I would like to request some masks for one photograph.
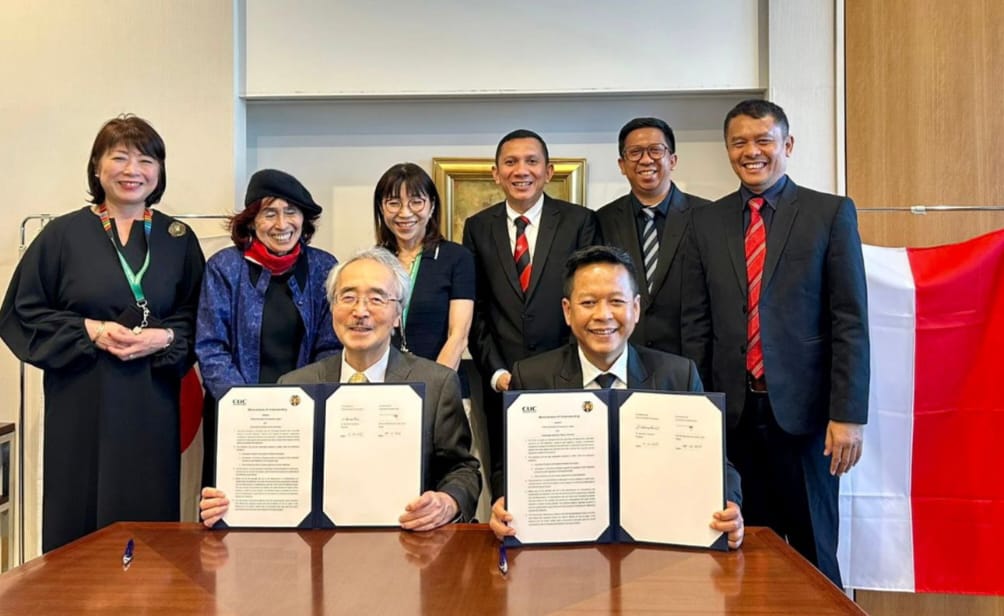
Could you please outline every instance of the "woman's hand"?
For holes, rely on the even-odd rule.
[[[167,347],[172,337],[167,329],[155,328],[146,328],[137,333],[117,323],[106,322],[106,328],[101,337],[96,343],[97,345],[123,361],[130,361],[151,355]]]

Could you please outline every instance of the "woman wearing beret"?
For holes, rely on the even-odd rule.
[[[377,244],[395,254],[411,277],[412,291],[408,307],[402,318],[403,335],[395,336],[395,345],[456,370],[466,347],[472,319],[475,293],[474,262],[472,254],[461,245],[446,240],[441,233],[441,216],[440,199],[433,181],[422,168],[412,163],[399,163],[388,169],[378,181],[374,191],[373,210]],[[462,371],[461,378],[466,398],[468,387]]]
[[[204,263],[198,241],[186,225],[152,209],[166,190],[165,146],[161,136],[145,121],[129,114],[106,122],[95,139],[86,169],[92,205],[51,220],[27,249],[12,278],[0,312],[0,335],[18,358],[44,370],[44,409],[42,549],[47,552],[113,522],[126,520],[175,521],[179,520],[180,447],[179,404],[181,379],[192,364],[195,316]]]
[[[199,305],[195,348],[204,384],[210,396],[204,415],[205,461],[203,471],[203,485],[215,485],[215,402],[230,386],[263,383],[275,383],[281,375],[331,354],[342,347],[333,333],[330,308],[324,289],[325,278],[337,261],[330,253],[308,246],[322,210],[305,187],[294,177],[282,171],[266,168],[257,172],[250,179],[245,199],[245,209],[231,218],[228,225],[234,245],[215,254],[208,261]]]

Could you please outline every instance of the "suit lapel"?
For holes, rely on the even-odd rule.
[[[322,382],[335,383],[339,383],[340,379],[342,359],[342,351],[339,352],[324,359],[323,368]]]
[[[564,347],[563,360],[561,365],[554,378],[554,389],[580,389],[584,387],[581,365],[579,361],[577,345],[571,344]]]
[[[762,288],[767,289],[789,237],[793,224],[798,212],[797,187],[789,178],[777,205],[771,223],[771,227],[768,234]]]
[[[664,283],[682,239],[686,219],[683,213],[687,208],[688,202],[681,190],[674,186],[672,190],[672,195],[663,229],[663,235],[660,241],[658,263],[654,276],[652,295],[656,295]]]
[[[404,356],[392,345],[389,350],[388,362],[384,381],[387,383],[395,383],[408,382],[411,370],[410,362],[406,362]]]
[[[628,361],[627,365],[628,377],[628,388],[633,389],[655,389],[651,382],[651,375],[642,362],[639,355],[632,345],[629,344],[627,348],[628,354]]]
[[[745,257],[743,218],[743,204],[738,192],[728,197],[729,201],[721,209],[720,214],[721,218],[720,222],[724,230],[726,243],[732,263],[737,282],[744,297],[746,296],[748,286]]]
[[[492,238],[492,243],[495,247],[499,262],[506,278],[518,297],[523,298],[523,292],[520,286],[513,255],[510,249],[510,243],[507,225],[508,224],[505,201],[497,206],[490,222],[490,231]]]
[[[642,303],[642,310],[646,309],[651,300],[647,287],[643,265],[643,257],[641,251],[641,242],[638,232],[635,212],[632,203],[631,194],[627,194],[615,205],[614,216],[615,223],[614,227],[617,231],[618,237],[608,238],[604,237],[604,241],[612,245],[625,248],[636,266],[635,273],[637,288],[641,291]]]
[[[540,218],[540,224],[531,261],[532,265],[531,276],[526,295],[527,300],[532,297],[543,273],[545,265],[559,225],[561,216],[555,207],[549,203],[550,199],[545,193]]]

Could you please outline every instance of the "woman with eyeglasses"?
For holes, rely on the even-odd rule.
[[[230,386],[276,382],[281,375],[333,354],[342,347],[331,328],[331,312],[324,287],[326,277],[337,261],[329,252],[309,246],[323,209],[293,175],[274,169],[263,169],[250,177],[243,210],[230,218],[228,224],[234,246],[219,251],[208,260],[199,306],[195,346],[204,385],[209,395],[204,410],[204,446],[203,485],[215,485],[216,415],[215,403]]]
[[[397,256],[412,282],[412,290],[408,307],[402,317],[401,331],[392,339],[395,346],[432,360],[455,370],[459,368],[472,322],[475,292],[474,256],[460,244],[446,240],[441,232],[441,202],[433,181],[421,167],[412,163],[399,163],[387,170],[378,181],[374,190],[373,209],[377,244]],[[466,379],[461,371],[461,380],[466,393]]]

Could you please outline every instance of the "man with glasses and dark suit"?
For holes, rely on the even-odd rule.
[[[702,198],[685,193],[672,182],[672,173],[677,166],[676,141],[672,128],[660,118],[643,117],[629,120],[618,135],[618,164],[632,191],[597,210],[597,216],[604,243],[626,250],[637,265],[636,279],[641,298],[639,321],[630,340],[634,345],[679,354],[681,350],[680,317],[681,271],[680,246],[689,226],[689,211],[710,202]]]
[[[427,359],[399,351],[390,344],[393,328],[399,327],[409,294],[410,280],[397,258],[384,248],[370,248],[330,271],[326,284],[335,333],[344,346],[343,351],[279,377],[279,384],[360,383],[425,383],[422,432],[424,459],[423,492],[403,507],[399,521],[402,529],[420,531],[429,530],[454,521],[470,521],[473,517],[481,486],[478,461],[470,454],[471,434],[461,401],[459,378],[455,371]],[[201,519],[208,528],[226,515],[230,503],[225,494],[216,488],[204,487],[200,504]]]

